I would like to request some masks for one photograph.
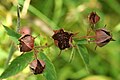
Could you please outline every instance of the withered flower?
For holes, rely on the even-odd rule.
[[[97,46],[102,47],[111,41],[115,41],[114,40],[112,37],[112,36],[109,31],[104,28],[100,29],[97,29],[95,32],[96,36],[95,41],[97,45]]]
[[[34,39],[30,34],[24,34],[26,35],[21,35],[23,36],[19,38],[20,44],[19,48],[20,46],[20,52],[27,52],[31,51],[34,47],[34,41],[35,37]]]
[[[58,30],[56,30],[54,31],[54,35],[51,37],[53,38],[55,43],[59,48],[60,50],[64,50],[65,48],[69,48],[73,45],[71,45],[73,33],[66,32],[62,29]]]
[[[92,24],[96,24],[100,19],[100,17],[95,13],[97,12],[91,12],[88,17],[88,21]]]
[[[39,59],[35,60],[31,62],[29,68],[30,66],[30,68],[33,72],[35,75],[40,74],[44,71],[45,67],[45,62],[42,60],[37,60]]]

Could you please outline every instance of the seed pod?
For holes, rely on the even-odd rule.
[[[91,12],[89,16],[88,17],[88,21],[92,24],[96,24],[100,19],[100,17],[95,13],[97,12]]]
[[[97,45],[97,46],[102,47],[111,41],[115,41],[114,40],[112,37],[112,36],[109,31],[104,28],[100,29],[97,29],[95,32],[96,36],[95,41]]]
[[[62,29],[58,30],[56,30],[54,31],[54,35],[51,37],[54,39],[55,45],[57,45],[58,46],[60,50],[64,50],[66,48],[70,48],[72,45],[71,46],[72,40],[73,33],[64,32],[64,30]]]
[[[41,60],[37,60],[39,59],[32,61],[30,64],[30,68],[35,75],[40,74],[44,71],[45,67],[45,62]]]
[[[34,41],[35,37],[34,39],[30,34],[24,34],[26,35],[21,35],[23,36],[19,38],[20,44],[19,48],[20,46],[20,52],[27,52],[31,51],[34,47]]]

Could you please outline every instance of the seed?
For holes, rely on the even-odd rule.
[[[97,45],[97,46],[102,47],[111,41],[115,41],[114,40],[112,37],[112,36],[108,30],[104,28],[100,29],[97,29],[95,32],[96,36],[95,41]]]
[[[89,16],[88,17],[88,21],[92,24],[96,24],[100,19],[100,17],[95,13],[97,12],[91,12]]]
[[[20,42],[20,47],[19,45],[20,48],[20,52],[27,52],[31,51],[34,47],[34,39],[30,34],[26,34],[22,36],[22,38],[21,36],[19,40]]]
[[[43,72],[45,68],[45,62],[42,60],[37,60],[39,59],[32,61],[30,64],[30,68],[35,75],[43,73]]]
[[[57,45],[58,46],[60,50],[64,50],[66,48],[70,48],[71,46],[73,33],[66,32],[62,29],[54,31],[54,35],[52,37],[54,40],[55,45]]]

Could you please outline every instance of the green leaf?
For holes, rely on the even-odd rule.
[[[16,38],[17,39],[21,37],[21,35],[7,27],[8,26],[3,25],[3,26],[5,29],[8,35]]]
[[[45,72],[44,70],[43,76],[48,80],[57,80],[57,78],[55,68],[53,64],[52,63],[44,53],[39,53],[43,61],[45,61],[46,65]]]
[[[89,57],[88,52],[85,46],[83,45],[77,44],[77,48],[78,52],[80,55],[85,65],[87,70],[88,70],[89,61]]]
[[[29,53],[24,53],[26,54],[21,55],[14,59],[11,63],[5,70],[2,74],[1,73],[0,79],[2,79],[15,75],[24,69],[33,59],[32,56],[33,58],[33,52],[27,52]]]

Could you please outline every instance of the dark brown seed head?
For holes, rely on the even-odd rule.
[[[97,46],[102,47],[111,41],[113,41],[112,35],[111,35],[109,31],[104,28],[100,29],[97,29],[95,32],[96,36],[95,41],[97,45]]]
[[[45,67],[45,62],[42,60],[37,60],[39,59],[32,61],[30,64],[30,68],[35,75],[40,74],[44,71]]]
[[[88,17],[88,21],[92,24],[96,24],[100,19],[100,17],[95,13],[97,12],[91,12],[89,16]]]
[[[64,30],[62,29],[58,30],[56,30],[54,31],[54,35],[51,37],[53,38],[55,43],[59,48],[60,50],[64,50],[66,48],[70,48],[71,46],[72,39],[73,33],[64,32]]]
[[[21,35],[23,36],[19,38],[20,44],[19,48],[20,46],[20,52],[27,52],[31,51],[34,47],[34,38],[29,34],[24,34],[26,35]]]

